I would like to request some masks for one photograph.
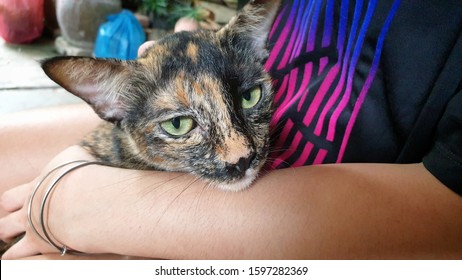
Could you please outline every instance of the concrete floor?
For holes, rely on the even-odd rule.
[[[14,45],[6,44],[0,37],[0,116],[11,113],[25,110],[64,104],[78,103],[82,101],[58,86],[45,75],[40,67],[39,60],[57,55],[54,51],[53,42],[49,40],[41,40],[29,45]]]
[[[59,55],[55,52],[53,40],[41,39],[29,45],[12,45],[5,43],[0,37],[0,116],[11,113],[25,110],[64,104],[79,103],[84,102],[79,99],[58,86],[45,75],[40,67],[39,61],[45,58]],[[235,14],[235,10],[216,4],[205,2],[201,2],[204,7],[211,10],[215,13],[217,22],[222,23],[226,23]]]

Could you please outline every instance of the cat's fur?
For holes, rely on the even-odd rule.
[[[223,28],[217,31],[180,32],[166,37],[156,43],[135,61],[109,60],[78,57],[57,57],[44,61],[41,66],[49,77],[67,90],[85,100],[105,122],[84,139],[81,144],[97,158],[117,166],[129,168],[189,172],[224,189],[239,190],[248,187],[256,177],[267,157],[269,146],[269,123],[272,112],[273,93],[271,79],[262,66],[267,57],[266,40],[280,1],[255,0],[250,3]],[[188,117],[194,120],[195,126],[188,134],[179,137],[168,134],[160,124],[176,117]],[[254,88],[260,88],[262,97],[254,107],[247,109],[242,108],[242,97]]]

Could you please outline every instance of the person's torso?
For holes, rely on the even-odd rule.
[[[419,147],[409,147],[408,142],[415,132],[422,110],[431,99],[432,91],[462,29],[462,4],[458,0],[450,1],[425,0],[421,1],[379,0],[341,0],[292,0],[284,2],[269,38],[270,53],[266,66],[275,81],[275,110],[271,126],[273,142],[270,164],[272,168],[328,163],[353,162],[418,162],[431,145],[431,136],[444,108],[438,108],[425,126],[419,125],[419,135],[429,135],[418,143]],[[410,157],[408,148],[420,150]],[[454,73],[454,79],[460,79],[460,74]]]

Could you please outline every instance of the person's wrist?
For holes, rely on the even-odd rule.
[[[85,202],[85,185],[77,183],[82,180],[78,175],[78,171],[83,168],[90,168],[92,166],[80,167],[79,163],[95,161],[93,157],[85,150],[79,146],[72,146],[67,149],[55,157],[48,165],[46,169],[48,173],[42,174],[39,179],[46,178],[38,188],[35,197],[31,206],[31,215],[39,234],[47,239],[51,239],[60,249],[54,248],[60,251],[64,248],[77,251],[86,252],[82,248],[86,241],[83,228],[80,221],[82,219]],[[50,236],[47,238],[43,232],[41,219],[43,219],[43,224],[45,229]],[[81,191],[76,192],[76,188],[81,188]],[[45,211],[41,211],[41,206],[44,206]],[[53,172],[49,172],[56,168],[58,169]],[[79,167],[73,170],[74,167]]]
[[[98,188],[92,188],[91,179],[97,176],[95,170],[99,166],[92,165],[80,168],[73,171],[68,174],[63,178],[50,201],[50,210],[47,217],[49,229],[54,235],[59,240],[68,247],[81,252],[94,254],[95,253],[104,253],[98,246],[100,242],[95,242],[103,233],[106,218],[104,217],[105,211],[99,208],[97,199],[98,195]]]

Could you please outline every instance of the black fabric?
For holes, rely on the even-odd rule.
[[[434,144],[428,154],[424,157],[423,162],[426,168],[443,183],[457,193],[462,195],[462,90],[455,95],[449,103],[443,116],[439,122]]]
[[[274,152],[270,157],[274,159],[273,168],[314,164],[350,162],[404,163],[422,163],[433,175],[455,192],[462,194],[462,2],[458,0],[432,0],[410,1],[389,0],[371,1],[335,1],[325,0],[317,6],[318,1],[289,0],[284,2],[281,12],[269,41],[270,57],[266,67],[275,80],[276,97],[275,102],[276,111],[272,123]],[[342,84],[341,72],[326,86],[326,80],[338,63],[345,59],[348,63],[345,70],[353,69],[354,73],[351,88]],[[353,42],[352,49],[359,45],[357,65],[353,61],[354,51],[345,56],[349,39]],[[343,17],[346,18],[346,42],[339,42]],[[332,40],[329,45],[324,42],[329,24],[332,24]],[[296,47],[302,39],[302,50],[313,43],[313,49],[299,54]],[[362,26],[367,26],[364,41],[360,42]],[[316,30],[316,37],[310,42],[310,29]],[[343,86],[338,97],[336,91],[337,85]],[[311,21],[307,29],[303,29],[303,23]],[[371,75],[373,79],[371,84],[366,83]],[[287,51],[293,57],[287,61]],[[317,19],[316,29],[311,27]],[[366,95],[361,96],[366,86]],[[375,11],[370,7],[376,4]],[[319,17],[314,16],[318,12]]]
[[[417,119],[406,124],[408,128],[403,129],[404,144],[396,161],[398,163],[423,162],[425,167],[438,179],[458,194],[462,195],[462,93],[461,89],[462,81],[462,1],[422,1],[417,5],[411,1],[404,1],[401,8],[403,15],[394,22],[394,28],[401,31],[390,32],[391,47],[402,50],[404,45],[412,46],[400,55],[390,50],[389,56],[397,60],[403,58],[400,63],[396,63],[390,71],[388,85],[392,84],[395,88],[399,100],[397,104],[411,103],[415,107],[408,110],[418,113]],[[421,101],[407,102],[400,93],[417,91],[420,87],[421,92],[429,91],[428,97]],[[414,75],[415,79],[408,79],[409,75]],[[419,12],[414,12],[418,5]],[[399,84],[403,79],[407,82]]]

